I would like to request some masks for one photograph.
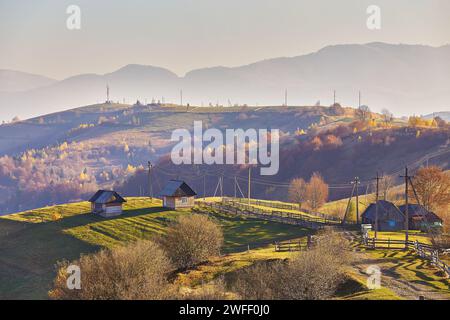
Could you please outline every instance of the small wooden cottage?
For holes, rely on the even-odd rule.
[[[396,205],[391,202],[383,200],[378,200],[378,231],[395,231],[404,229],[405,221],[403,213],[399,209]],[[372,224],[372,230],[375,230],[376,220],[376,204],[372,202],[362,214],[362,224]]]
[[[165,186],[161,192],[160,191],[160,196],[163,197],[163,206],[167,208],[173,209],[182,208],[190,208],[194,206],[194,200],[197,193],[187,184],[183,181],[179,180],[170,180]]]
[[[98,214],[104,217],[112,217],[117,216],[122,214],[122,204],[127,201],[116,192],[108,190],[98,190],[94,195],[89,201],[91,204],[91,209],[92,213]]]
[[[413,230],[429,231],[431,229],[438,229],[442,228],[443,220],[433,212],[427,210],[424,206],[417,204],[408,204],[409,228]],[[402,205],[398,207],[402,213],[406,216],[406,205]]]

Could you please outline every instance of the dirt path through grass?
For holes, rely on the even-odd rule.
[[[366,271],[369,266],[377,265],[381,271],[381,286],[391,290],[404,299],[413,300],[419,300],[421,296],[428,300],[450,300],[450,281],[444,277],[439,270],[434,267],[426,260],[422,259],[411,252],[399,250],[374,250],[367,251],[359,245],[354,246],[356,257],[353,267],[358,274],[368,278]],[[351,239],[355,240],[353,234]]]

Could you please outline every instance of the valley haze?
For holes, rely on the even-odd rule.
[[[111,101],[134,103],[138,98],[141,102],[164,99],[166,103],[180,103],[180,90],[183,90],[183,103],[198,106],[240,104],[259,106],[284,104],[285,89],[288,93],[288,105],[332,105],[334,89],[337,94],[337,101],[344,105],[358,106],[358,90],[362,91],[362,102],[376,112],[386,108],[398,116],[428,113],[450,110],[450,45],[436,47],[421,45],[391,44],[374,42],[366,44],[351,44],[328,46],[316,52],[300,56],[269,59],[238,67],[214,67],[192,70],[181,77],[167,69],[151,66],[130,64],[108,74],[81,74],[59,81],[45,77],[19,72],[0,70],[0,121],[10,121],[14,116],[24,119],[100,102],[106,100],[106,85],[110,85]]]

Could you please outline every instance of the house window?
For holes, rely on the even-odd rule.
[[[186,197],[182,197],[181,200],[182,205],[183,204],[187,204],[188,202],[188,198]]]

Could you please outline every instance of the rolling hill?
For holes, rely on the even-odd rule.
[[[0,93],[11,93],[18,92],[27,91],[47,86],[53,84],[57,82],[57,80],[51,79],[43,76],[16,71],[8,70],[0,70]]]
[[[46,86],[14,94],[0,94],[0,120],[8,120],[17,115],[22,119],[106,100],[105,86],[110,84],[112,100],[123,102],[124,98],[128,102],[138,99],[150,102],[152,98],[178,102],[180,98],[180,89],[183,89],[184,102],[193,105],[223,104],[280,105],[284,100],[284,91],[288,90],[289,104],[300,104],[313,105],[320,99],[324,105],[332,104],[333,90],[337,90],[338,101],[346,105],[356,105],[358,100],[358,89],[363,91],[363,102],[379,112],[383,108],[388,108],[397,115],[423,114],[425,105],[437,110],[448,110],[450,97],[450,45],[439,47],[416,45],[398,45],[382,43],[369,43],[364,45],[343,45],[329,46],[310,54],[294,57],[278,58],[256,62],[249,65],[234,67],[213,67],[194,70],[181,77],[166,69],[151,66],[129,65],[113,72],[101,75],[93,74],[84,74],[71,77]]]
[[[200,193],[203,189],[200,172],[208,172],[206,184],[209,196],[215,191],[219,175],[225,175],[224,193],[232,195],[234,191],[233,178],[236,174],[244,187],[248,169],[244,166],[174,166],[167,162],[167,155],[174,143],[169,140],[174,129],[184,128],[191,130],[195,120],[202,120],[204,127],[213,127],[223,130],[230,128],[258,128],[279,129],[281,133],[280,158],[280,170],[277,175],[269,177],[254,176],[254,195],[263,198],[284,200],[287,193],[287,185],[293,177],[309,178],[313,172],[320,171],[330,185],[342,185],[353,179],[356,174],[362,179],[370,180],[378,169],[386,173],[396,172],[408,163],[416,168],[437,152],[448,149],[448,128],[408,128],[405,121],[397,119],[391,129],[381,127],[354,131],[355,110],[351,108],[338,109],[318,106],[288,107],[191,107],[171,105],[149,105],[99,104],[51,114],[16,123],[0,125],[0,213],[16,212],[43,206],[87,199],[98,188],[118,188],[128,196],[144,195],[148,191],[146,173],[142,171],[150,159],[155,165],[154,191],[158,191],[167,179],[180,178],[187,180]],[[444,168],[449,168],[448,156],[443,154],[427,160]],[[348,196],[349,189],[333,188],[330,193],[333,199]],[[380,115],[374,114],[377,121],[381,121]],[[298,136],[298,130],[305,132]]]
[[[157,234],[165,232],[165,227],[178,216],[187,211],[171,211],[161,208],[161,202],[150,202],[148,198],[128,198],[123,215],[115,218],[105,219],[90,213],[90,205],[86,202],[49,207],[2,217],[0,217],[0,283],[0,299],[46,299],[56,272],[55,266],[58,261],[79,259],[80,255],[96,252],[102,248],[111,247],[139,239],[147,239]],[[266,221],[251,219],[239,219],[217,215],[216,220],[223,226],[225,241],[224,251],[228,252],[245,251],[248,244],[260,243],[270,243],[276,240],[287,239],[304,236],[307,231],[295,226],[288,226]]]

